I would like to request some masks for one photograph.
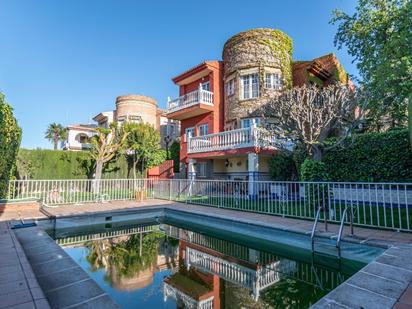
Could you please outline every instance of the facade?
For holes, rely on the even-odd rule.
[[[85,150],[90,149],[89,140],[95,133],[95,128],[98,126],[94,124],[75,124],[67,126],[67,139],[62,144],[62,148],[66,150],[78,151],[81,150]]]
[[[157,107],[157,101],[150,97],[141,95],[125,95],[116,98],[116,109],[112,111],[107,111],[97,114],[93,119],[97,124],[79,125],[69,125],[67,128],[68,134],[68,138],[63,144],[63,149],[68,150],[82,150],[87,149],[91,146],[88,143],[89,138],[96,134],[95,128],[98,127],[108,128],[109,124],[115,121],[119,124],[126,122],[142,122],[150,124],[159,130],[161,134],[161,141],[165,141],[167,136],[169,136],[170,142],[179,136],[179,122],[175,120],[171,120],[164,116],[164,112]]]
[[[181,173],[188,177],[239,180],[264,180],[269,178],[269,158],[276,153],[277,149],[269,146],[272,137],[266,136],[260,128],[263,120],[259,116],[259,108],[281,92],[292,87],[312,83],[322,86],[337,82],[351,83],[334,54],[327,55],[308,61],[292,61],[292,40],[282,31],[270,29],[254,29],[236,34],[223,45],[222,61],[206,61],[171,79],[179,88],[179,97],[173,100],[169,99],[166,114],[169,119],[181,121],[181,151],[180,155],[181,165]]]

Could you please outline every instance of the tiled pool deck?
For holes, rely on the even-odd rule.
[[[369,264],[343,284],[320,300],[313,308],[412,308],[412,234],[392,231],[355,227],[355,237],[344,236],[346,240],[379,245],[390,248],[381,256]],[[92,203],[81,205],[64,205],[54,208],[47,208],[44,213],[31,208],[27,210],[4,211],[0,216],[0,221],[16,219],[20,217],[29,219],[38,218],[46,218],[45,213],[58,217],[89,215],[96,213],[126,212],[149,208],[168,208],[227,219],[235,219],[239,222],[257,224],[274,228],[309,234],[314,224],[310,221],[252,213],[172,202],[164,200],[148,200],[143,202],[125,201],[119,201],[101,204]],[[10,247],[3,247],[3,242],[0,242],[0,259],[8,260],[8,256],[3,254],[10,251]],[[320,233],[326,236],[337,235],[338,225],[330,224],[328,233]],[[344,234],[348,234],[350,230],[346,226]],[[324,224],[320,223],[317,229],[322,229]],[[6,226],[4,222],[0,222],[1,226]]]

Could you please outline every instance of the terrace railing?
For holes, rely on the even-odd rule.
[[[193,91],[181,96],[176,99],[168,101],[167,108],[167,113],[172,113],[182,109],[190,107],[200,103],[213,106],[213,92],[211,92],[200,88],[197,90]]]
[[[190,138],[188,148],[188,153],[195,153],[236,149],[251,147],[270,148],[276,148],[279,143],[275,136],[268,134],[268,132],[258,127],[251,127],[249,128],[243,128],[234,130],[230,130],[217,133],[209,134]],[[291,143],[286,143],[282,143],[287,147],[292,147]]]
[[[48,205],[71,204],[111,200],[140,200],[152,198],[164,199],[193,204],[251,212],[314,220],[317,209],[321,208],[320,221],[340,223],[345,207],[351,210],[354,225],[374,227],[403,231],[412,231],[412,183],[372,183],[316,182],[241,181],[207,180],[191,180],[113,179],[102,180],[97,187],[94,180],[14,180],[9,182],[9,188],[8,199],[36,198]],[[350,218],[346,218],[344,223],[349,224]]]

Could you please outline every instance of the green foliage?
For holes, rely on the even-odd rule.
[[[340,147],[336,148],[329,152],[324,156],[323,160],[329,173],[330,179],[334,181],[344,181],[403,182],[412,181],[412,153],[409,140],[408,129],[398,129],[382,133],[369,133],[359,134],[345,140]],[[328,142],[333,143],[334,139]]]
[[[262,39],[261,43],[269,47],[274,56],[279,59],[280,68],[282,73],[283,84],[287,88],[291,88],[293,83],[292,78],[292,62],[293,42],[291,38],[280,30],[272,30],[270,34],[270,38]]]
[[[16,159],[21,140],[21,130],[14,116],[12,107],[6,103],[4,94],[0,93],[0,199],[6,195],[8,181],[11,177],[15,168]]]
[[[329,177],[328,176],[328,171],[326,166],[324,162],[308,159],[306,159],[303,163],[301,167],[301,173],[300,177],[302,181],[327,181]]]
[[[350,16],[340,11],[335,11],[331,23],[339,25],[335,39],[335,43],[340,48],[344,45],[348,50],[349,54],[353,56],[359,70],[361,87],[368,93],[368,104],[370,111],[369,115],[378,128],[383,115],[389,115],[393,126],[403,123],[406,119],[406,112],[407,98],[410,94],[412,89],[412,0],[360,0],[354,14]]]
[[[166,151],[160,148],[160,133],[151,125],[143,123],[125,123],[123,129],[128,135],[126,141],[126,155],[129,161],[132,161],[133,170],[135,171],[138,165],[144,169],[158,165],[165,161],[167,156]]]
[[[269,165],[269,171],[270,175],[273,180],[282,181],[288,181],[295,180],[297,175],[295,163],[292,154],[282,152],[275,155],[271,158]]]
[[[174,140],[170,147],[170,154],[171,158],[174,162],[174,172],[177,172],[177,174],[180,170],[180,145],[179,141]]]
[[[20,179],[26,178],[31,179],[92,179],[95,168],[95,162],[90,157],[88,151],[76,151],[46,150],[38,149],[34,150],[20,149],[17,158],[17,167],[16,176]],[[106,165],[103,171],[103,178],[129,178],[129,172],[127,163],[124,157],[120,156],[115,158]]]
[[[122,277],[129,278],[134,276],[140,272],[153,267],[158,255],[158,249],[161,241],[165,236],[163,232],[157,231],[142,236],[142,248],[140,248],[140,234],[130,236],[127,240],[123,240],[113,243],[107,240],[100,240],[87,243],[86,246],[89,250],[88,254],[86,258],[91,265],[92,270],[95,271],[106,266],[109,266],[110,272],[108,275],[113,277],[108,280],[113,281]],[[112,271],[112,267],[114,267],[116,271]]]
[[[409,97],[408,110],[408,122],[409,136],[411,148],[412,146],[412,92]]]
[[[48,126],[48,128],[45,134],[45,138],[52,142],[54,147],[54,150],[57,150],[59,141],[64,141],[67,137],[67,131],[61,124],[53,123]]]

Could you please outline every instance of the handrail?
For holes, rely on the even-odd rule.
[[[314,239],[316,228],[318,221],[319,221],[321,208],[319,207],[316,214],[314,223],[312,228],[311,237],[312,251],[314,251]]]
[[[347,216],[348,215],[347,212],[349,208],[349,207],[345,207],[344,211],[343,212],[340,224],[340,226],[337,239],[336,246],[339,250],[339,254],[340,252],[340,245],[342,237],[344,224],[345,224],[345,219]],[[353,214],[351,213],[350,219],[350,223],[351,235],[353,235]],[[353,209],[351,206],[351,212]]]
[[[344,225],[346,214],[347,216],[347,212],[348,208],[346,206],[343,212],[340,224],[340,226],[337,239],[336,246],[338,248],[340,248],[341,239]]]

